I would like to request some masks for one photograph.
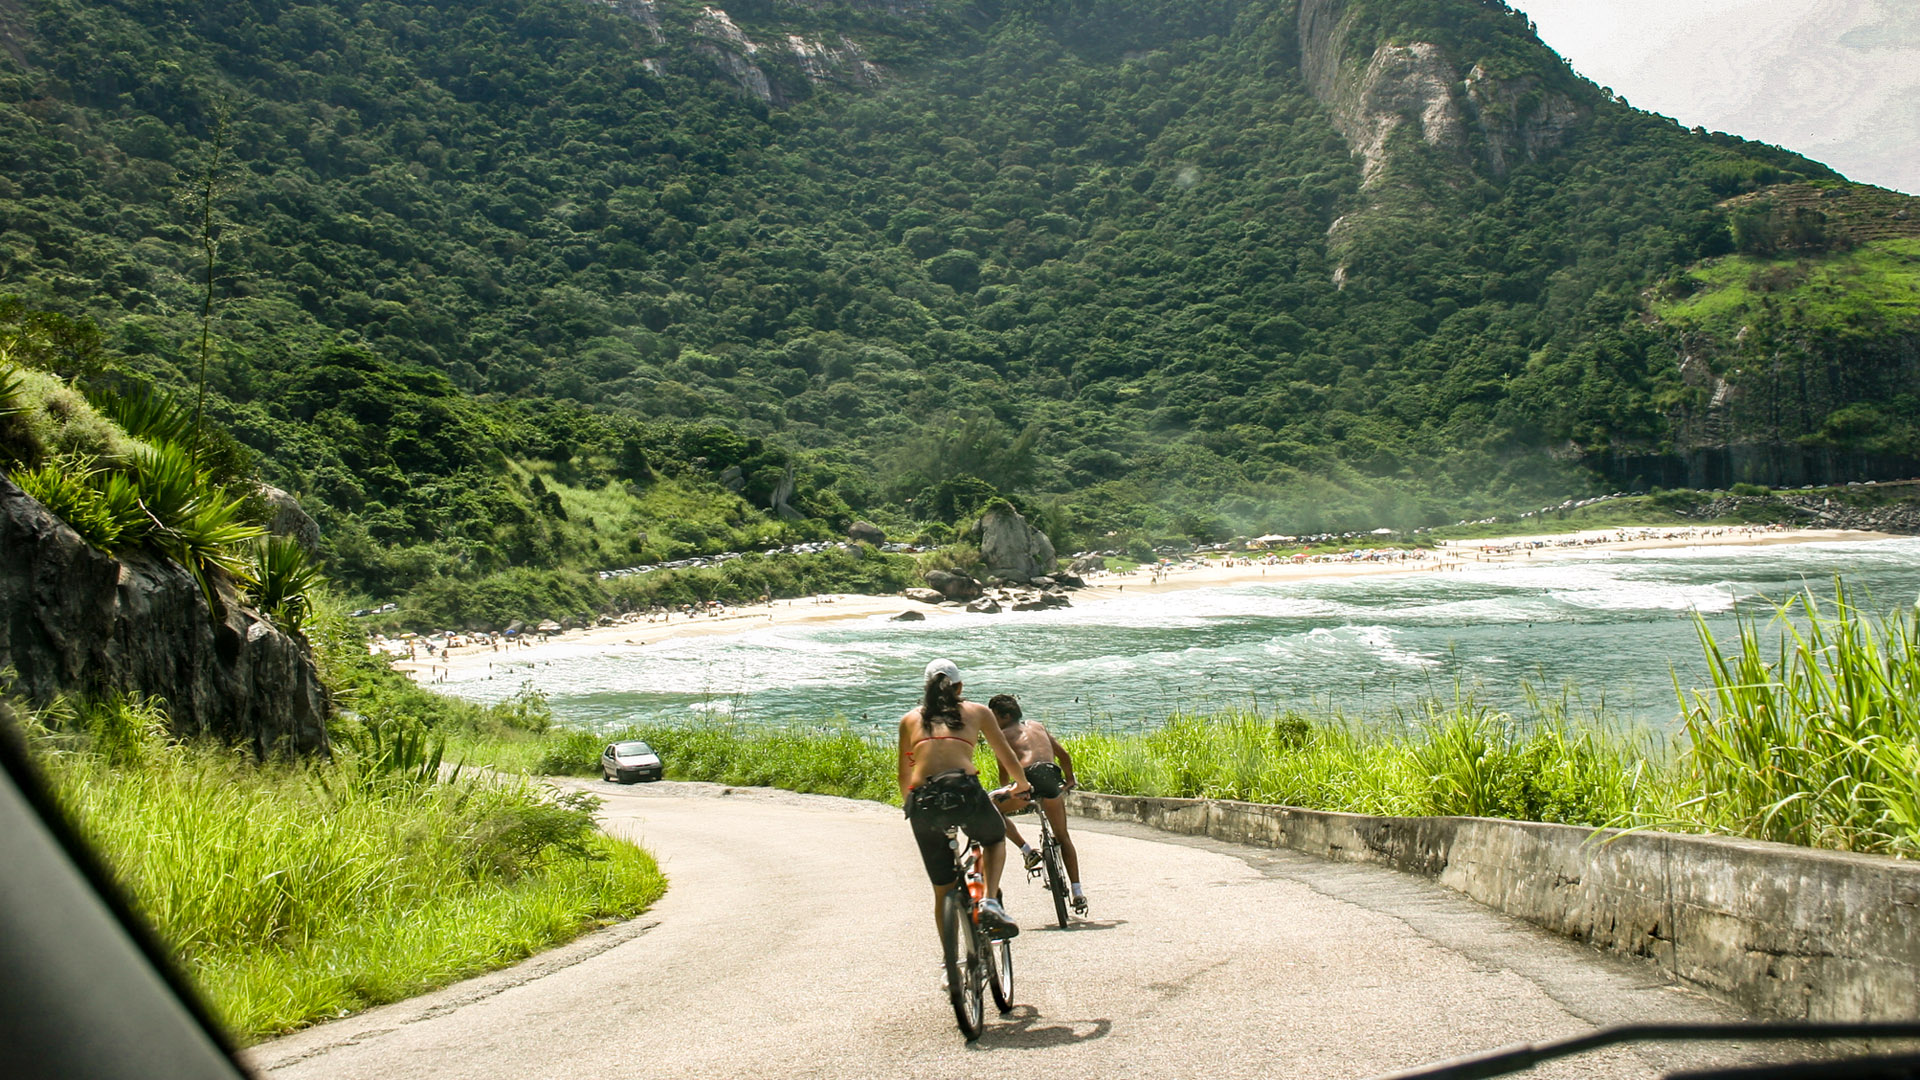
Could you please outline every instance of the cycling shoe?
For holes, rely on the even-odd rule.
[[[978,906],[978,923],[986,930],[990,937],[1004,939],[1015,937],[1020,933],[1019,927],[1011,920],[997,899],[983,899]]]

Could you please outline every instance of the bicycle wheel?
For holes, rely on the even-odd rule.
[[[950,998],[959,1028],[968,1041],[977,1040],[983,1028],[984,1018],[982,960],[976,944],[975,928],[970,917],[964,885],[956,885],[942,900],[942,939]]]
[[[1043,857],[1046,868],[1047,884],[1052,897],[1058,923],[1061,928],[1067,928],[1069,924],[1068,891],[1069,887],[1063,854],[1057,840],[1049,833],[1044,843]]]
[[[984,954],[987,982],[997,1009],[1003,1014],[1013,1009],[1013,966],[1010,939],[990,940],[986,942]]]

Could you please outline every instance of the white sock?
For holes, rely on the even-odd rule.
[[[1024,855],[1033,853],[1035,849],[1031,845],[1030,843],[1022,843],[1021,850]]]
[[[1078,881],[1071,883],[1071,893],[1076,898],[1084,898],[1081,884]]]

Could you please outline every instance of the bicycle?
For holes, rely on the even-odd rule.
[[[1039,880],[1051,895],[1059,928],[1066,929],[1070,923],[1070,903],[1069,882],[1062,850],[1057,838],[1053,833],[1047,815],[1041,810],[1036,800],[1010,817],[1031,812],[1040,822],[1041,840],[1040,849],[1041,859],[1035,867],[1027,870],[1028,878]],[[996,793],[995,802],[1005,801],[1005,797]]]
[[[978,1039],[984,1027],[984,993],[990,988],[997,1009],[1004,1014],[1013,1008],[1013,970],[1009,938],[991,938],[978,920],[978,905],[985,897],[984,879],[980,869],[981,847],[976,840],[961,841],[958,826],[947,826],[946,833],[959,875],[954,886],[943,895],[941,906],[941,933],[950,999],[961,1031],[969,1042]]]

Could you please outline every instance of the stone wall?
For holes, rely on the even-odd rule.
[[[1230,842],[1291,849],[1322,858],[1375,863],[1433,879],[1502,912],[1599,947],[1649,958],[1674,977],[1724,996],[1750,1011],[1779,1017],[1830,1020],[1912,1019],[1920,996],[1920,863],[1887,857],[1821,851],[1768,842],[1471,818],[1392,818],[1210,800],[1144,798],[1075,792],[1070,796],[1072,813],[1097,820],[1122,820]]]
[[[130,551],[117,560],[87,545],[73,530],[5,478],[0,476],[0,669],[12,669],[11,692],[42,706],[59,694],[133,693],[163,698],[178,735],[211,735],[231,743],[250,745],[257,754],[325,752],[329,699],[303,643],[281,631],[225,590],[223,611],[216,614],[187,570],[156,554]]]

